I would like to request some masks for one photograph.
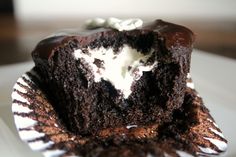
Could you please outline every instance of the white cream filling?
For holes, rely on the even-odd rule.
[[[123,31],[125,30],[127,31],[136,29],[142,26],[143,25],[143,21],[142,20],[137,18],[127,19],[122,20],[117,18],[111,17],[107,19],[99,18],[91,19],[87,21],[86,20],[85,26],[86,24],[86,28],[90,29],[101,28],[99,27],[110,28],[115,29],[119,31]]]
[[[152,63],[147,65],[146,62],[152,56],[153,50],[149,52],[142,53],[137,51],[137,50],[132,48],[127,45],[124,45],[119,52],[114,52],[112,48],[106,48],[102,47],[94,49],[87,48],[87,53],[83,53],[83,50],[79,49],[74,52],[75,59],[84,59],[92,68],[93,73],[95,78],[95,82],[100,82],[102,79],[110,82],[115,88],[119,90],[124,94],[124,98],[128,98],[131,93],[132,93],[131,88],[133,81],[140,79],[143,74],[143,72],[150,71],[157,65],[157,62]],[[95,64],[96,59],[100,60],[101,64],[100,67]]]

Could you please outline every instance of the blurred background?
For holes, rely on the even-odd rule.
[[[163,1],[157,0],[121,0],[117,1],[107,0],[27,0],[0,0],[0,65],[3,65],[31,60],[30,53],[38,42],[50,34],[60,29],[81,27],[84,21],[89,18],[100,17],[115,17],[122,18],[139,17],[146,21],[157,19],[161,19],[187,26],[195,32],[196,38],[195,48],[219,55],[236,59],[236,0],[197,0],[180,0],[176,1],[168,0]]]

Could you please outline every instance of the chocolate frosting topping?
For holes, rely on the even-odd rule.
[[[50,37],[43,40],[38,44],[32,54],[33,58],[49,59],[53,55],[55,50],[59,48],[60,46],[69,42],[70,41],[77,41],[81,47],[86,46],[91,42],[100,37],[100,36],[104,36],[107,34],[111,35],[117,33],[117,30],[112,29],[108,28],[97,28],[99,29],[89,30],[85,30],[81,32],[63,32],[64,35]],[[159,38],[165,42],[165,46],[167,50],[171,51],[171,49],[175,49],[177,47],[182,47],[191,48],[195,37],[194,36],[192,32],[192,31],[185,27],[160,20],[156,20],[154,21],[146,24],[140,28],[137,29],[144,31],[155,32]],[[135,31],[136,30],[133,30],[129,31],[123,31],[121,32],[131,33]]]

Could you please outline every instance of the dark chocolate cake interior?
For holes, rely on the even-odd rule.
[[[33,150],[41,150],[45,156],[75,156],[98,157],[110,156],[115,157],[154,157],[171,156],[175,157],[184,156],[205,156],[216,155],[226,150],[227,142],[196,91],[189,72],[191,55],[194,38],[193,33],[188,28],[159,20],[157,20],[144,26],[136,27],[132,30],[119,31],[106,27],[82,32],[66,33],[50,37],[41,41],[32,53],[35,67],[18,79],[13,92],[13,108],[15,121],[21,138],[28,143]],[[28,123],[22,126],[19,122]]]
[[[24,135],[28,137],[27,143],[31,146],[36,142],[39,147],[38,148],[42,147],[42,151],[46,154],[45,151],[62,157],[71,156],[102,157],[106,156],[119,157],[165,157],[169,156],[173,157],[198,156],[210,156],[219,154],[226,150],[227,146],[227,142],[211,116],[208,109],[203,104],[202,100],[194,89],[187,87],[182,107],[173,112],[173,120],[170,122],[164,123],[160,125],[154,123],[150,125],[141,125],[137,126],[133,125],[127,126],[119,126],[102,129],[94,136],[89,136],[77,135],[67,130],[65,126],[61,124],[60,118],[57,115],[51,104],[45,96],[45,93],[40,89],[45,88],[44,83],[38,75],[34,67],[34,69],[18,80],[17,84],[19,85],[27,91],[27,93],[22,92],[15,86],[14,91],[30,102],[30,105],[19,100],[14,99],[14,105],[20,106],[24,104],[26,107],[34,111],[29,113],[18,112],[14,112],[15,118],[21,117],[26,120],[33,119],[37,121],[36,125],[24,128],[20,128],[19,132],[23,132],[28,131],[29,133],[33,130],[38,132],[42,132],[44,136],[37,137],[25,134],[20,134],[22,139],[25,139]],[[54,144],[46,146],[44,145],[49,142]],[[58,155],[58,150],[62,153]]]
[[[186,78],[189,68],[190,57],[192,48],[191,45],[179,43],[177,51],[174,44],[170,49],[166,45],[166,36],[161,33],[147,29],[120,32],[108,29],[85,35],[52,37],[44,40],[38,45],[33,53],[33,57],[36,64],[36,68],[39,74],[41,74],[46,86],[45,90],[54,107],[62,121],[68,130],[76,134],[85,136],[96,135],[103,129],[127,126],[138,126],[161,125],[172,120],[173,111],[179,108],[183,102],[186,85]],[[76,58],[74,53],[79,50],[84,54],[90,56],[90,50],[94,53],[101,48],[106,49],[112,49],[113,53],[119,55],[121,49],[127,46],[144,55],[152,51],[151,57],[146,61],[145,65],[157,63],[150,71],[143,71],[140,78],[132,82],[130,95],[127,98],[118,88],[117,90],[110,81],[102,79],[98,82],[95,81],[94,71],[89,63],[83,58]],[[190,42],[192,34],[186,29],[177,25],[186,38],[186,42]],[[104,61],[97,59],[92,63],[97,67],[102,67]]]

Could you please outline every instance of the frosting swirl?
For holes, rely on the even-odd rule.
[[[94,29],[103,27],[106,28],[110,28],[115,29],[119,31],[127,31],[136,29],[142,26],[143,25],[143,21],[141,19],[135,18],[122,20],[117,18],[112,17],[107,19],[99,18],[91,19],[85,22],[87,23],[85,24],[87,29]]]

